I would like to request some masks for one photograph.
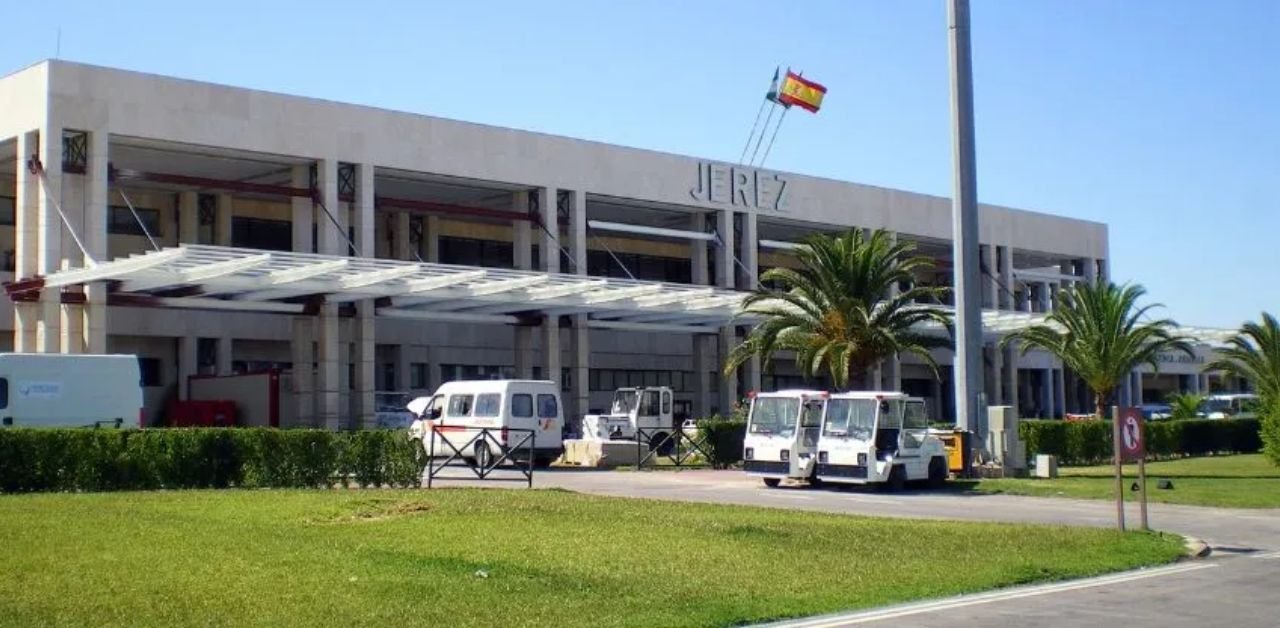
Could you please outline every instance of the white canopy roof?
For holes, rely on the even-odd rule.
[[[322,296],[325,304],[378,299],[378,316],[447,321],[514,324],[521,321],[520,315],[587,315],[591,327],[629,330],[711,334],[730,321],[750,325],[755,317],[741,314],[741,305],[748,293],[703,286],[493,268],[482,268],[394,260],[281,252],[202,245],[180,245],[82,268],[55,272],[43,278],[43,288],[57,288],[100,281],[120,282],[116,292],[149,297],[156,305],[181,308],[303,313],[306,297]],[[984,310],[983,327],[989,340],[1043,321],[1044,314]],[[1221,345],[1234,331],[1186,326],[1180,330],[1202,344]]]

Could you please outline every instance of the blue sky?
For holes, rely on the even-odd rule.
[[[549,2],[327,2],[107,3],[64,0],[52,5],[9,1],[0,49],[0,73],[54,55],[59,25],[64,59],[358,103],[736,161],[774,65],[790,65],[830,87],[823,111],[816,117],[793,111],[768,161],[773,168],[942,195],[951,192],[945,3],[941,0],[765,2],[719,0],[623,2],[568,0]],[[1264,310],[1280,311],[1280,200],[1280,3],[1269,0],[973,0],[973,24],[979,193],[980,200],[1109,223],[1114,279],[1139,281],[1181,323],[1232,327]]]

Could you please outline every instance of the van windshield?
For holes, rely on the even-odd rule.
[[[800,398],[768,397],[756,398],[752,405],[749,421],[748,432],[752,434],[769,435],[788,437],[794,436],[801,403]]]
[[[638,397],[638,391],[634,390],[624,390],[616,391],[610,414],[616,415],[628,415],[636,405]]]
[[[876,402],[872,399],[830,399],[827,404],[827,409],[823,433],[827,435],[842,436],[846,435],[861,440],[868,440],[874,428]]]

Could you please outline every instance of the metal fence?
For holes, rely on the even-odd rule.
[[[672,466],[688,468],[710,466],[713,459],[709,445],[704,435],[691,436],[678,427],[676,429],[650,428],[637,429],[636,435],[637,451],[637,469],[642,468],[646,465],[659,459],[665,459],[671,462]]]
[[[432,488],[434,480],[456,480],[473,478],[440,475],[442,471],[452,468],[464,468],[470,470],[476,480],[525,481],[532,488],[534,469],[534,430],[529,429],[439,425],[432,425],[429,439],[427,473],[427,488]],[[493,475],[496,471],[513,470],[520,474],[516,477]],[[444,436],[461,433],[463,440],[453,436]],[[441,448],[448,456],[441,459]]]

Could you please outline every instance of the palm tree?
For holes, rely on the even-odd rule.
[[[1206,366],[1204,370],[1221,370],[1243,378],[1250,382],[1260,396],[1271,401],[1280,402],[1280,323],[1269,313],[1263,312],[1261,322],[1246,322],[1237,334],[1228,341],[1228,347],[1219,350],[1220,359]]]
[[[1167,400],[1170,407],[1170,418],[1177,420],[1194,419],[1201,416],[1201,408],[1206,398],[1204,395],[1193,393],[1176,393],[1170,395]]]
[[[943,330],[950,330],[950,311],[937,305],[948,288],[915,285],[915,273],[933,267],[932,259],[915,255],[914,244],[896,240],[886,231],[878,230],[868,237],[855,228],[841,235],[813,235],[795,252],[801,267],[770,269],[761,276],[762,284],[774,284],[779,290],[759,289],[743,302],[743,314],[763,319],[725,361],[726,375],[754,356],[760,356],[767,363],[777,351],[794,351],[797,366],[806,376],[817,377],[825,371],[837,388],[846,389],[851,379],[860,380],[871,367],[898,353],[918,354],[937,374],[937,366],[930,353],[932,349],[952,346]],[[920,328],[929,322],[938,326],[934,333]],[[894,287],[906,288],[894,294]]]
[[[1147,313],[1160,305],[1137,306],[1137,302],[1146,292],[1140,285],[1118,285],[1100,280],[1096,284],[1075,286],[1064,290],[1061,304],[1046,316],[1045,322],[1011,333],[1000,342],[1002,347],[1014,341],[1020,342],[1023,355],[1032,348],[1040,348],[1054,355],[1084,380],[1093,391],[1098,418],[1105,416],[1105,408],[1117,384],[1141,364],[1148,364],[1158,371],[1157,354],[1170,351],[1179,351],[1194,356],[1188,337],[1176,334],[1176,323],[1170,319],[1147,320]]]

